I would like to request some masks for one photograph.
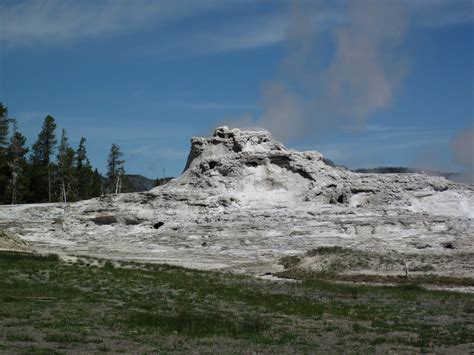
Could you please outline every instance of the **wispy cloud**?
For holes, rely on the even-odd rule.
[[[232,22],[216,26],[221,27],[217,32],[215,28],[205,29],[197,33],[192,34],[188,40],[182,42],[182,45],[193,48],[195,52],[221,52],[255,48],[273,45],[284,41],[284,34],[286,23],[286,18],[280,13],[274,13],[272,14],[266,14],[258,16],[254,16],[248,19],[237,19]]]
[[[21,0],[17,1],[5,0],[0,5],[0,40],[10,47],[49,43],[60,44],[73,42],[79,40],[98,38],[151,28],[170,43],[159,43],[165,47],[186,48],[195,52],[220,52],[262,47],[280,43],[285,40],[287,24],[286,8],[292,3],[288,0],[271,1],[265,0],[136,0],[132,1],[122,0]],[[406,4],[415,26],[434,27],[473,22],[474,18],[473,4],[471,0],[408,0],[399,2]],[[352,1],[320,1],[317,8],[312,6],[311,12],[306,14],[311,20],[311,31],[316,32],[328,29],[347,20],[347,8],[351,6]],[[207,17],[206,26],[198,28],[187,28],[185,19]],[[176,33],[169,33],[166,25],[170,24],[178,24],[175,29]],[[249,7],[257,4],[261,8],[253,13]],[[271,3],[267,12],[264,6]],[[392,1],[379,0],[388,3]]]
[[[194,49],[209,52],[221,52],[264,47],[273,45],[285,42],[287,38],[287,32],[290,19],[288,18],[286,10],[289,4],[285,4],[275,12],[275,10],[267,13],[261,13],[246,17],[236,17],[234,20],[223,23],[218,22],[210,29],[206,29],[192,35],[189,43],[195,43]],[[310,21],[310,31],[315,33],[330,29],[334,25],[342,22],[344,18],[344,14],[338,11],[338,8],[323,8],[308,14]]]
[[[471,0],[414,0],[408,1],[413,17],[413,21],[416,26],[423,27],[440,27],[463,24],[474,22],[474,2]]]
[[[164,0],[137,0],[133,1],[121,0],[99,0],[95,1],[87,0],[82,1],[66,0],[25,0],[16,2],[10,1],[4,2],[0,7],[0,39],[4,41],[11,46],[42,42],[64,42],[97,37],[134,30],[152,25],[157,25],[172,21],[182,20],[187,17],[213,8],[220,1],[214,0],[182,0],[178,1]]]

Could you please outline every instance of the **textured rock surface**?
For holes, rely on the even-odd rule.
[[[30,247],[29,247],[28,243],[16,236],[8,232],[1,230],[0,231],[0,250],[16,251],[20,251],[22,252],[26,251],[30,251]]]
[[[205,269],[217,268],[250,273],[270,272],[282,269],[277,260],[282,256],[300,254],[315,247],[338,245],[356,249],[388,253],[392,252],[452,256],[474,252],[474,187],[452,183],[445,179],[418,174],[359,174],[329,165],[320,153],[288,150],[267,132],[231,130],[220,126],[211,138],[193,138],[190,154],[183,175],[165,185],[147,192],[111,196],[65,205],[0,206],[0,224],[31,243],[38,250],[116,258],[164,262]],[[446,271],[474,277],[474,264],[464,261]]]

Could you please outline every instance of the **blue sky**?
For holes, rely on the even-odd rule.
[[[71,1],[67,0],[0,1],[0,101],[7,105],[11,116],[17,118],[20,129],[33,144],[46,114],[54,115],[59,128],[65,128],[74,147],[84,135],[92,164],[103,171],[111,143],[118,143],[125,154],[127,172],[153,177],[180,174],[185,164],[191,135],[209,135],[217,125],[225,123],[240,127],[265,127],[292,148],[320,151],[329,158],[351,167],[398,165],[459,171],[472,168],[473,85],[474,37],[474,2],[461,0],[351,1],[206,0]]]

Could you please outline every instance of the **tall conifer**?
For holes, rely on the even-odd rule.
[[[54,152],[57,142],[55,133],[56,125],[54,118],[48,114],[44,121],[36,142],[32,148],[32,161],[36,168],[39,179],[37,179],[36,184],[41,184],[44,174],[46,174],[47,190],[47,198],[48,202],[52,202],[52,181],[51,170],[52,172],[51,156]],[[37,198],[40,200],[44,198],[43,187],[41,186],[36,186]]]
[[[118,144],[112,144],[108,159],[107,183],[108,191],[109,192],[114,190],[115,194],[120,193],[122,189],[123,179],[123,175],[125,174],[124,165],[125,161],[120,159],[123,155]]]
[[[7,153],[7,159],[10,171],[10,178],[8,186],[9,197],[11,198],[11,204],[15,204],[20,201],[22,201],[24,197],[27,193],[26,188],[27,174],[27,168],[26,155],[28,151],[28,147],[25,147],[26,139],[18,130],[16,120],[13,120],[13,131]]]

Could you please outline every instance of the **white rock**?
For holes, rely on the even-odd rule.
[[[453,183],[443,178],[416,174],[359,174],[329,165],[320,153],[289,150],[265,131],[243,131],[219,126],[211,138],[193,138],[187,164],[182,175],[165,185],[144,193],[123,194],[69,204],[43,204],[0,207],[0,226],[30,242],[37,250],[70,254],[86,254],[103,257],[168,263],[205,269],[228,269],[241,272],[260,272],[263,264],[269,271],[279,270],[278,258],[285,255],[304,252],[319,246],[338,245],[381,252],[393,250],[403,253],[474,253],[474,186]],[[117,222],[109,225],[98,225],[92,219],[99,216],[114,216]],[[456,249],[446,249],[441,243],[451,241]],[[130,220],[142,222],[137,225],[126,225]],[[473,273],[473,266],[466,272]],[[55,223],[59,218],[62,226]]]

